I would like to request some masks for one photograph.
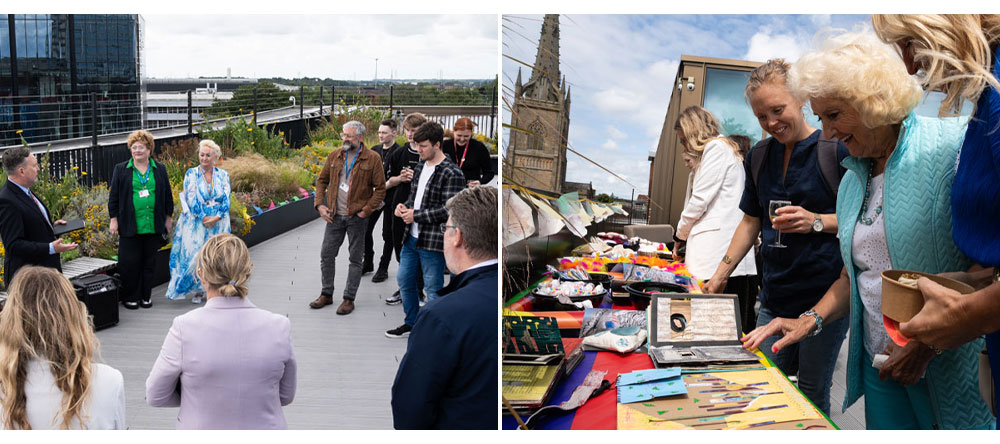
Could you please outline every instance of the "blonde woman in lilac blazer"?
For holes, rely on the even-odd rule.
[[[290,322],[288,318],[258,308],[247,299],[247,284],[252,268],[248,251],[242,240],[230,234],[219,234],[209,239],[197,255],[197,274],[206,290],[207,301],[205,306],[176,317],[166,337],[159,356],[146,382],[146,400],[153,407],[180,407],[177,429],[287,429],[282,407],[291,403],[295,395],[296,379],[296,363],[291,343]]]

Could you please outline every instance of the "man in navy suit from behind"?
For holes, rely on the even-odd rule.
[[[25,265],[35,265],[51,267],[61,271],[59,253],[77,248],[77,243],[63,243],[62,239],[56,239],[53,230],[53,225],[61,225],[67,223],[61,219],[51,223],[51,216],[46,206],[30,190],[37,180],[39,172],[38,161],[28,148],[22,146],[5,150],[2,156],[2,164],[8,178],[0,192],[0,238],[3,242],[6,250],[4,257],[4,283],[9,286],[15,272]]]
[[[497,188],[478,186],[465,189],[447,201],[448,221],[440,226],[444,233],[444,254],[448,269],[454,275],[447,286],[439,292],[440,298],[430,301],[421,309],[409,338],[408,349],[401,362],[392,389],[392,405],[394,428],[402,429],[498,429],[498,318],[499,314],[497,249],[498,245]]]

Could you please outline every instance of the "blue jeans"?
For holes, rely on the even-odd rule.
[[[829,396],[835,364],[849,325],[846,317],[828,324],[824,323],[822,331],[819,335],[803,339],[799,343],[787,346],[775,354],[771,352],[772,346],[781,337],[773,336],[764,340],[759,348],[785,375],[798,375],[798,389],[821,410],[829,416],[830,402]],[[764,326],[776,317],[768,308],[761,307],[757,321],[757,327]]]
[[[397,282],[405,315],[404,323],[412,328],[416,321],[419,310],[419,292],[417,283],[418,273],[422,273],[425,291],[429,302],[438,298],[438,292],[443,286],[443,273],[445,266],[444,254],[416,248],[417,239],[407,234],[400,255],[400,262],[397,274]]]

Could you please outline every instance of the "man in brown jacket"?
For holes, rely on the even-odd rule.
[[[382,162],[378,154],[365,147],[362,142],[366,127],[358,121],[349,121],[343,125],[343,148],[332,152],[328,157],[316,183],[315,206],[321,217],[327,222],[321,250],[321,264],[322,287],[320,296],[308,305],[316,310],[333,303],[335,271],[335,260],[346,235],[349,243],[349,268],[347,282],[343,295],[343,301],[337,309],[337,315],[345,315],[354,311],[356,294],[361,278],[367,220],[379,207],[385,196],[385,181]]]

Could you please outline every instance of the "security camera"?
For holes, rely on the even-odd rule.
[[[694,91],[695,87],[695,85],[693,82],[689,82],[688,81],[687,86],[688,91]]]

